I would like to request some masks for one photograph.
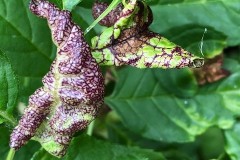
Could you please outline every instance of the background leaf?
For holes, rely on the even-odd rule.
[[[239,9],[240,5],[239,0],[209,0],[205,1],[199,0],[185,0],[187,1],[179,0],[169,1],[163,0],[165,1],[154,1],[149,3],[153,11],[154,17],[154,21],[151,27],[153,30],[164,35],[168,38],[171,39],[168,35],[164,34],[167,31],[171,28],[176,28],[193,24],[202,26],[202,34],[205,28],[212,28],[216,31],[220,32],[227,36],[227,45],[233,46],[240,44],[239,32],[240,32],[239,24],[240,26],[239,17],[240,11]],[[180,31],[177,35],[181,34],[183,32],[194,29],[195,28],[184,27],[182,31]],[[190,40],[194,37],[189,37]],[[199,42],[201,39],[199,37]]]
[[[132,147],[150,148],[159,151],[165,155],[167,159],[189,159],[194,160],[216,158],[222,152],[223,140],[221,136],[225,131],[222,129],[228,129],[225,134],[226,140],[226,151],[233,160],[238,159],[239,148],[238,139],[238,123],[236,119],[240,113],[239,89],[240,85],[240,61],[238,47],[226,50],[223,67],[232,72],[230,76],[215,83],[198,86],[192,71],[188,69],[178,70],[140,70],[128,67],[118,71],[119,80],[107,86],[109,94],[115,84],[116,85],[114,93],[106,99],[107,104],[120,116],[125,126],[120,122],[116,124],[113,119],[103,121],[95,127],[95,134],[107,140],[101,141],[83,135],[75,139],[69,150],[68,157],[72,158],[95,159],[99,157],[105,159],[104,155],[109,156],[113,153],[120,159],[125,155],[124,159],[162,159],[161,153]],[[240,5],[239,0],[210,0],[206,1],[198,0],[160,0],[146,0],[151,6],[154,16],[154,21],[150,28],[185,48],[193,53],[201,56],[199,46],[205,27],[209,31],[204,35],[203,48],[203,53],[208,59],[223,52],[224,48],[240,44],[239,33],[239,24]],[[18,106],[14,111],[21,113],[22,109],[27,105],[28,97],[42,84],[41,79],[49,69],[51,63],[55,56],[56,48],[52,42],[46,20],[38,18],[29,11],[28,6],[29,1],[19,0],[1,0],[0,5],[0,49],[4,51],[10,60],[7,64],[11,62],[14,70],[19,80],[19,95],[18,102]],[[84,31],[93,21],[91,11],[92,1],[87,0],[82,2],[71,11],[75,20]],[[41,145],[33,141],[31,141],[16,153],[15,159],[30,159],[35,152],[35,158],[50,159],[50,155],[42,150],[37,151]],[[8,142],[11,129],[1,126],[0,125],[0,152],[4,158],[9,148]],[[94,36],[106,28],[96,24],[93,30],[86,35],[88,42]],[[12,107],[4,105],[0,109],[1,113],[7,111],[12,115]],[[64,7],[63,0],[49,0],[60,7]],[[217,132],[205,131],[212,126],[218,126]],[[6,89],[6,85],[0,85],[0,92]],[[16,107],[16,96],[10,100]],[[7,100],[1,97],[0,102],[6,104]],[[104,119],[109,109],[105,110],[102,116]],[[176,142],[193,141],[196,137],[195,142],[181,143]],[[125,146],[116,145],[105,141],[117,143]],[[0,117],[0,124],[6,120]],[[229,55],[232,49],[236,52]],[[6,97],[6,92],[0,95]],[[237,125],[231,128],[234,123]],[[5,63],[0,62],[0,66]],[[1,68],[0,73],[4,73]],[[112,0],[103,0],[110,2]]]
[[[67,160],[77,160],[82,159],[80,160],[94,159],[103,160],[144,160],[148,159],[155,160],[164,160],[164,158],[161,154],[161,153],[151,151],[153,150],[142,149],[134,147],[126,147],[118,145],[115,145],[108,142],[98,140],[93,138],[86,135],[81,135],[80,137],[74,138],[68,150],[68,151],[67,155],[62,159]],[[47,159],[52,160],[57,159],[50,155],[45,151],[44,150],[40,150],[40,151],[36,153],[32,159],[33,160],[40,160]]]
[[[109,97],[106,98],[106,103],[120,115],[125,125],[131,130],[148,138],[162,141],[177,142],[193,141],[195,136],[201,134],[210,126],[217,125],[221,128],[230,128],[234,122],[234,115],[239,114],[240,104],[237,97],[240,97],[240,71],[234,72],[227,78],[221,81],[198,88],[192,72],[188,69],[178,70],[163,70],[159,69],[151,70],[149,69],[143,70],[127,67],[118,72],[119,79],[117,82],[114,93]]]
[[[227,37],[221,32],[216,31],[214,28],[208,27],[207,26],[207,31],[204,35],[204,26],[202,26],[194,24],[190,24],[186,25],[181,26],[168,29],[167,31],[163,33],[164,36],[169,37],[170,40],[183,47],[192,53],[201,57],[203,56],[206,58],[212,58],[222,53],[222,51],[226,46],[226,39]],[[202,38],[203,36],[202,52],[201,54],[200,47]]]
[[[63,9],[65,9],[71,11],[76,5],[82,1],[83,0],[62,0],[63,5]]]
[[[14,73],[11,65],[7,57],[0,51],[0,95],[0,124],[4,122],[11,123],[9,124],[14,124],[16,123],[14,119],[13,118],[13,110],[15,107],[18,94],[18,82],[16,77]]]
[[[26,103],[29,95],[33,93],[41,85],[41,78],[46,74],[55,55],[56,49],[51,40],[50,31],[48,26],[46,20],[37,17],[30,12],[28,5],[29,5],[29,1],[21,0],[16,1],[14,0],[2,0],[0,3],[0,36],[1,34],[0,48],[6,53],[10,60],[12,64],[14,71],[18,75],[20,84],[19,85],[20,87],[19,100]]]
[[[239,160],[240,158],[240,137],[239,139],[240,131],[240,123],[238,123],[240,122],[236,123],[232,129],[225,131],[225,135],[227,143],[225,148],[227,153],[228,153],[232,160]]]
[[[29,142],[19,150],[15,153],[15,157],[14,160],[29,160],[32,156],[40,147],[40,145],[38,143],[34,141],[31,141]],[[3,159],[4,160],[7,156],[8,150],[10,149],[9,144],[10,134],[11,132],[9,128],[7,128],[2,125],[0,125],[0,132],[1,130],[0,139],[0,149],[1,159]]]
[[[53,58],[55,54],[55,48],[53,45],[50,35],[49,29],[45,20],[38,18],[29,11],[28,6],[29,2],[24,0],[17,0],[19,1],[11,0],[2,0],[0,3],[0,8],[2,8],[0,11],[0,34],[1,36],[0,47],[7,55],[11,61],[15,70],[18,75],[23,76],[43,76],[48,70]]]

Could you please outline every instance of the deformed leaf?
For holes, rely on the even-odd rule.
[[[109,26],[108,28],[103,31],[100,35],[93,38],[92,41],[92,52],[93,56],[99,64],[104,65],[116,65],[114,66],[129,65],[134,66],[138,68],[178,68],[189,67],[194,68],[203,66],[204,61],[203,59],[187,51],[155,32],[149,31],[149,26],[153,21],[152,12],[150,7],[146,5],[145,1],[139,1],[133,0],[124,5],[120,5],[114,10],[109,13],[105,18],[100,21],[102,25]],[[107,7],[107,4],[97,2],[93,8],[93,14],[95,18],[99,16]]]
[[[12,115],[13,110],[16,104],[15,104],[17,99],[18,93],[18,82],[14,72],[10,63],[8,59],[5,54],[0,51],[0,94],[0,123],[3,123],[4,121],[11,124],[12,126],[15,123]]]
[[[24,110],[24,114],[18,124],[14,129],[10,137],[10,147],[16,150],[20,149],[24,145],[33,137],[33,139],[39,141],[43,147],[50,153],[58,157],[65,155],[67,147],[68,147],[75,132],[84,129],[96,117],[98,109],[103,103],[104,86],[103,79],[100,69],[95,60],[91,55],[91,51],[83,36],[82,29],[72,21],[70,12],[65,10],[60,10],[56,5],[44,0],[32,0],[29,7],[32,12],[38,16],[47,19],[50,28],[52,32],[52,37],[53,41],[58,48],[57,52],[57,56],[51,66],[50,71],[42,78],[43,86],[36,90],[29,98],[29,102],[28,107]]]
[[[67,155],[62,159],[65,160],[92,160],[97,158],[99,160],[147,160],[145,159],[154,160],[162,160],[166,159],[162,156],[162,154],[149,149],[143,149],[135,147],[127,147],[110,143],[105,141],[95,139],[95,138],[87,136],[88,135],[81,135],[81,136],[73,139],[73,141],[70,146]],[[32,159],[33,160],[45,160],[43,159],[55,160],[56,158],[50,155],[45,151],[41,150],[35,154]]]

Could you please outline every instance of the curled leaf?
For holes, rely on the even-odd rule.
[[[171,42],[157,33],[150,31],[148,27],[152,23],[153,19],[152,11],[149,6],[145,3],[141,1],[132,0],[127,4],[125,5],[121,12],[119,12],[122,6],[118,6],[117,9],[113,10],[110,14],[101,21],[101,25],[111,26],[104,31],[101,35],[93,38],[92,43],[93,56],[97,61],[99,63],[103,65],[130,65],[135,66],[139,68],[178,68],[189,67],[194,68],[202,66],[204,62],[202,58],[195,56],[189,52],[185,50],[179,46]],[[97,2],[93,8],[93,14],[95,18],[102,13],[107,6],[107,4]]]
[[[207,83],[212,83],[222,79],[223,78],[227,77],[230,73],[230,72],[222,68],[223,62],[223,55],[219,55],[211,59],[209,59],[203,67],[198,69],[195,69],[194,72],[196,76],[197,80],[200,85],[203,85]]]
[[[103,94],[104,90],[103,77],[95,60],[91,55],[91,51],[90,48],[84,39],[82,30],[71,20],[70,11],[62,11],[52,4],[44,0],[32,0],[30,4],[30,10],[39,17],[46,18],[52,33],[52,38],[58,49],[56,58],[52,64],[49,72],[44,77],[42,81],[44,86],[38,89],[29,99],[29,105],[26,109],[18,125],[12,132],[10,142],[10,146],[15,149],[18,149],[26,143],[31,138],[39,141],[44,148],[53,155],[60,157],[64,155],[74,133],[85,128],[95,117],[99,108],[103,103]]]

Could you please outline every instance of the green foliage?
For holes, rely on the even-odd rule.
[[[104,141],[97,140],[86,135],[83,135],[76,138],[74,138],[68,150],[68,154],[62,159],[64,160],[68,160],[89,159],[95,159],[97,156],[97,159],[112,160],[143,160],[147,159],[156,160],[164,160],[163,156],[159,153],[156,153],[151,150],[144,149],[140,149],[135,147],[126,147],[118,145],[114,145]],[[57,159],[59,159],[49,155],[46,151],[42,150],[38,151],[33,157],[33,160],[41,160],[48,159],[52,160]]]
[[[240,158],[240,137],[239,139],[240,131],[240,126],[239,122],[234,125],[232,129],[226,131],[225,134],[227,143],[226,148],[226,152],[228,153],[232,160],[239,160]]]
[[[30,141],[27,145],[23,146],[20,150],[15,153],[15,158],[13,159],[20,160],[26,160],[31,159],[31,158],[35,152],[36,152],[40,149],[40,145],[36,142],[34,141]],[[10,149],[9,145],[9,141],[11,130],[9,128],[2,126],[0,126],[0,132],[1,130],[0,139],[1,139],[0,146],[1,150],[0,148],[1,159],[5,159],[5,158],[7,155],[9,149]]]
[[[126,68],[118,71],[119,77],[115,90],[111,96],[106,98],[107,104],[117,112],[122,118],[127,127],[145,137],[156,140],[175,142],[182,142],[194,140],[194,136],[201,134],[209,127],[215,125],[219,125],[219,127],[225,129],[231,127],[234,122],[234,115],[239,114],[239,110],[236,106],[240,106],[239,101],[232,98],[240,96],[240,72],[232,73],[232,75],[218,83],[213,84],[209,86],[198,87],[193,74],[189,69],[177,70],[169,70],[151,69],[141,70],[134,68]]]
[[[83,0],[64,0],[62,1],[63,5],[63,9],[65,9],[71,11],[76,5],[82,1]]]
[[[238,32],[240,32],[239,23],[238,18],[239,20],[239,9],[240,5],[239,0],[206,0],[208,1],[200,0],[176,0],[172,1],[165,0],[161,1],[154,1],[153,5],[151,6],[155,17],[154,24],[152,25],[152,29],[160,33],[166,33],[170,29],[172,29],[187,25],[197,25],[202,26],[204,32],[204,28],[212,28],[221,33],[227,36],[227,44],[230,46],[239,45],[240,41]],[[180,35],[190,29],[190,30],[193,28],[183,28],[185,29],[178,33]]]
[[[211,58],[224,52],[224,68],[230,71],[230,75],[218,81],[199,86],[193,71],[189,69],[173,69],[169,70],[153,69],[137,69],[132,67],[112,68],[107,68],[107,73],[113,73],[113,77],[105,77],[109,80],[116,79],[106,85],[107,91],[110,95],[105,97],[105,102],[108,107],[96,121],[94,128],[93,136],[89,137],[84,133],[77,134],[71,144],[67,154],[63,159],[97,159],[101,160],[112,159],[140,160],[145,159],[153,160],[168,159],[207,159],[211,158],[236,160],[240,159],[240,141],[239,137],[240,131],[239,123],[240,109],[240,52],[239,23],[240,5],[239,0],[210,0],[206,1],[200,0],[180,0],[168,1],[146,0],[153,10],[154,20],[150,28],[195,54],[200,55],[199,45],[205,28],[209,29],[203,40],[203,53],[206,58]],[[1,0],[0,5],[0,48],[4,53],[0,52],[0,149],[1,157],[6,158],[9,147],[8,143],[10,132],[16,123],[15,120],[21,116],[22,104],[27,105],[28,97],[41,85],[41,79],[48,70],[55,56],[56,48],[53,44],[46,21],[36,17],[28,9],[28,1],[22,0]],[[50,0],[60,7],[71,11],[76,22],[85,30],[94,22],[91,14],[91,6],[94,1],[68,0]],[[56,159],[40,148],[39,144],[31,140],[27,145],[17,151],[14,159],[20,160],[24,159]],[[87,34],[88,41],[102,31],[104,27],[92,25],[94,30]],[[114,111],[108,112],[110,107]],[[223,50],[232,46],[236,47]],[[213,125],[217,130],[212,130]],[[217,147],[214,151],[212,146]],[[222,150],[225,144],[225,151]]]
[[[13,124],[15,124],[16,123],[13,117],[13,110],[15,106],[17,98],[18,92],[18,82],[11,65],[8,59],[5,54],[4,54],[0,51],[0,95],[0,124],[6,121],[7,122]]]

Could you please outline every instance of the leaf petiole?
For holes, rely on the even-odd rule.
[[[11,148],[8,153],[6,160],[13,160],[14,159],[15,151],[13,148]]]
[[[92,136],[93,131],[95,123],[95,121],[92,121],[89,125],[87,129],[87,135]]]

